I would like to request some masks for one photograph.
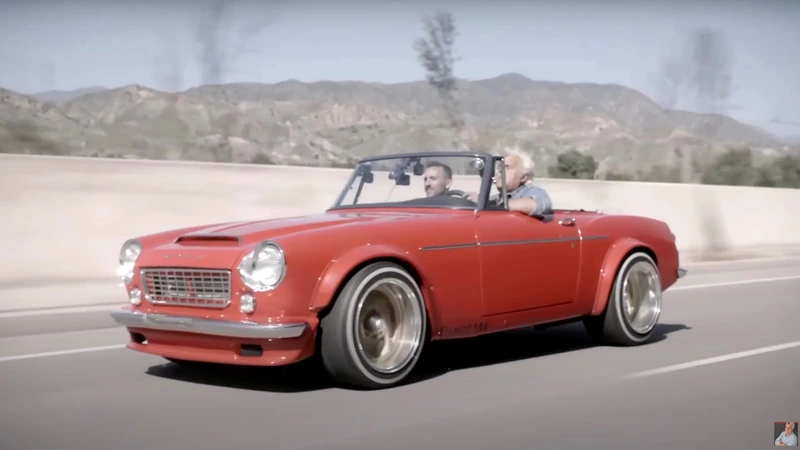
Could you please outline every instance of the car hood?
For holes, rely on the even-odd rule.
[[[409,216],[409,214],[384,214],[325,213],[306,216],[253,221],[246,221],[215,225],[179,235],[175,242],[182,246],[203,245],[212,242],[235,242],[240,246],[249,246],[268,239],[277,239],[283,236],[325,228],[339,227],[349,225],[380,220],[390,220]]]
[[[171,236],[168,241],[156,244],[143,251],[140,257],[141,267],[230,268],[234,267],[238,260],[255,245],[271,238],[280,242],[281,238],[322,229],[330,230],[370,223],[430,218],[432,214],[424,212],[387,211],[350,212],[329,212],[305,216],[253,221],[245,221],[211,225]]]

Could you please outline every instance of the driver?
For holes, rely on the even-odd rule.
[[[546,191],[540,187],[533,185],[534,162],[530,156],[515,150],[509,150],[504,160],[505,164],[506,186],[508,198],[508,210],[513,211],[519,211],[531,216],[540,216],[552,212],[552,202]],[[502,193],[502,179],[499,173],[495,177],[495,184],[498,190]],[[478,193],[471,193],[466,197],[472,201],[478,203]],[[500,203],[500,195],[494,195],[490,198],[490,202]]]
[[[448,165],[435,161],[427,163],[423,176],[425,193],[427,197],[442,195],[446,193],[450,188],[452,184],[452,170]]]

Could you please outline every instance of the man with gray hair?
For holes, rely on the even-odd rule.
[[[552,202],[546,191],[540,187],[533,185],[534,163],[530,156],[518,150],[508,149],[504,158],[506,187],[508,199],[508,209],[512,211],[518,211],[534,217],[539,217],[552,212]],[[502,193],[502,178],[499,166],[496,167],[495,184],[499,192]],[[491,197],[489,201],[498,204],[503,204],[499,194]],[[478,193],[470,193],[467,198],[473,201],[478,202]]]
[[[786,422],[784,430],[777,438],[775,441],[775,446],[797,446],[798,442],[797,436],[794,432],[795,424],[794,422]]]

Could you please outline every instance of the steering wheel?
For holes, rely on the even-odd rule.
[[[448,190],[447,193],[447,195],[456,196],[463,197],[461,198],[466,198],[467,194],[464,191],[460,190]]]

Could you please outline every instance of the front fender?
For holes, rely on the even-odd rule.
[[[429,290],[425,288],[430,285],[422,262],[408,251],[388,245],[366,245],[349,249],[336,257],[326,266],[318,280],[312,295],[308,309],[313,312],[318,312],[324,309],[332,303],[337,291],[350,273],[357,267],[367,261],[384,258],[391,258],[400,260],[414,267],[422,283],[421,290],[431,323],[431,327],[436,327],[438,314],[435,308]]]
[[[610,246],[603,261],[598,281],[595,300],[591,315],[600,315],[605,309],[609,299],[612,285],[617,274],[617,270],[626,254],[636,247],[650,248],[642,242],[638,240],[630,238],[622,238]]]

